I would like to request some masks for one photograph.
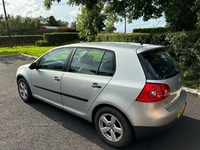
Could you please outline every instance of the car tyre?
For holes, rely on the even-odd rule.
[[[31,91],[29,86],[27,82],[24,78],[20,78],[18,81],[18,91],[20,96],[25,103],[33,102],[32,101],[33,99]]]
[[[96,114],[95,117],[95,127],[98,133],[103,139],[106,143],[113,147],[118,148],[122,148],[129,144],[132,140],[134,136],[133,131],[133,129],[129,121],[124,114],[123,114],[118,110],[112,107],[104,107],[100,109],[99,109]]]

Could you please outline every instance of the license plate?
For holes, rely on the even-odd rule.
[[[177,118],[179,118],[182,114],[185,109],[186,104],[183,104],[180,108],[177,115]]]

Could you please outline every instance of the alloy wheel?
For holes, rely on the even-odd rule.
[[[27,99],[28,95],[28,93],[26,85],[24,82],[20,82],[19,85],[19,91],[20,95],[24,100]]]
[[[102,115],[99,119],[99,128],[103,136],[110,141],[115,142],[116,142],[120,141],[123,136],[123,128],[120,122],[114,115],[107,113],[106,114],[102,114]]]

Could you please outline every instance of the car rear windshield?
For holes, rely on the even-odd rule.
[[[142,54],[145,62],[148,69],[147,69],[152,75],[158,79],[164,79],[169,78],[173,76],[174,76],[180,72],[180,68],[177,62],[165,51],[152,51],[154,52],[146,53]]]

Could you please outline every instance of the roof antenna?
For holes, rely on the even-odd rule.
[[[153,26],[153,28],[149,34],[149,36],[158,25],[161,21],[160,19],[157,24],[156,24],[154,28]],[[142,39],[140,44],[143,45],[145,40],[146,40],[147,36],[143,41]]]

